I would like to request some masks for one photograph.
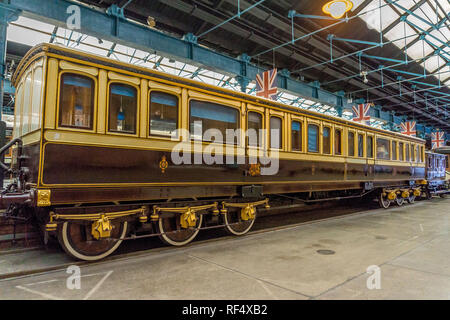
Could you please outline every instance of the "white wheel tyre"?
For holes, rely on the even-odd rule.
[[[233,225],[233,221],[229,221],[229,212],[227,212],[224,216],[225,226],[226,230],[232,234],[237,236],[241,236],[244,235],[249,232],[253,225],[256,219],[256,215],[255,218],[249,221],[245,221],[242,225]],[[241,226],[241,228],[238,227]]]
[[[94,254],[90,255],[82,252],[81,247],[77,248],[74,246],[72,238],[69,232],[69,222],[64,222],[61,228],[60,236],[58,237],[63,248],[68,254],[78,259],[88,261],[94,261],[102,259],[110,255],[119,247],[123,240],[119,240],[115,241],[113,245],[106,246],[106,251],[99,250],[102,252],[96,255]],[[122,228],[120,231],[119,238],[121,239],[125,237],[127,232],[128,226],[127,220],[121,224]],[[109,240],[96,240],[100,244],[103,242]],[[87,247],[87,252],[89,249]]]
[[[395,201],[398,206],[402,206],[404,203],[404,201],[405,199],[401,197],[397,197],[395,200]]]
[[[381,207],[385,209],[389,208],[389,207],[391,203],[392,202],[388,199],[382,196],[384,195],[380,194],[378,200],[380,207]]]
[[[197,226],[196,226],[195,230],[191,229],[188,229],[171,234],[169,232],[172,230],[165,230],[164,227],[163,220],[161,217],[158,221],[159,232],[161,233],[160,238],[166,243],[170,245],[177,246],[181,246],[185,245],[189,243],[196,237],[200,230],[202,223],[203,219],[203,215],[199,214]]]
[[[413,195],[407,198],[408,203],[413,204],[415,202],[415,198],[417,198]]]

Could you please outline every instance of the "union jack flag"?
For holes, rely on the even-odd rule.
[[[277,83],[277,68],[270,70],[266,71],[261,74],[257,74],[256,79],[256,95],[268,99],[276,100],[276,96],[278,92]]]
[[[416,121],[408,121],[400,124],[401,129],[401,133],[410,136],[416,136]]]
[[[369,125],[370,123],[370,118],[371,118],[369,114],[370,107],[373,106],[373,103],[367,103],[365,104],[361,104],[352,107],[353,111],[353,121]]]
[[[435,132],[431,133],[431,137],[432,149],[435,149],[444,146],[445,143],[444,132],[440,131]]]

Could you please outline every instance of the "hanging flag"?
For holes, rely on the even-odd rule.
[[[371,106],[373,106],[373,103],[367,103],[365,104],[361,104],[352,107],[353,111],[353,121],[368,125],[370,124],[370,120],[371,118],[369,112]]]
[[[410,136],[416,136],[416,121],[407,121],[405,122],[400,124],[401,129],[401,133]]]
[[[276,96],[278,92],[277,83],[277,68],[270,70],[266,71],[261,74],[256,74],[256,95],[259,97],[263,97],[269,99],[276,100]]]
[[[441,131],[439,131],[431,133],[431,137],[432,149],[435,149],[441,147],[445,145],[445,140],[444,135],[445,133]]]

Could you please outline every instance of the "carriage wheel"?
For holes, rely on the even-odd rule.
[[[426,200],[430,200],[432,199],[432,195],[430,191],[428,190],[425,191],[425,196]]]
[[[102,259],[110,255],[118,248],[122,241],[123,240],[117,240],[125,237],[128,227],[127,221],[111,221],[113,228],[111,234],[111,239],[96,240],[91,234],[91,224],[84,224],[80,222],[71,222],[67,221],[58,227],[58,240],[65,251],[71,256],[77,259],[89,261],[93,261]]]
[[[197,220],[196,226],[187,229],[183,229],[180,225],[179,218],[180,220],[180,216],[176,215],[172,217],[160,217],[158,223],[158,230],[161,235],[159,236],[161,240],[167,244],[175,246],[182,246],[187,244],[191,242],[197,235],[200,230],[202,224],[203,218],[203,214],[196,214]]]
[[[391,201],[386,197],[382,195],[382,193],[381,192],[378,199],[380,206],[381,207],[385,209],[389,208]]]
[[[241,208],[229,208],[224,216],[225,228],[229,233],[233,235],[240,236],[245,234],[249,232],[253,225],[256,219],[256,212],[255,214],[255,218],[246,221],[241,219]]]
[[[398,206],[402,206],[404,203],[405,199],[401,197],[397,197],[395,200],[395,201]]]
[[[413,204],[415,201],[416,196],[414,195],[412,195],[408,197],[407,200],[409,204]]]

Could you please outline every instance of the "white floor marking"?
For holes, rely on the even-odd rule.
[[[88,300],[92,294],[94,294],[108,277],[113,273],[113,270],[111,270],[97,283],[95,287],[91,289],[88,293],[83,299],[84,300]]]
[[[51,279],[53,280],[42,281],[28,284],[25,285],[28,286],[32,286],[34,285],[47,283],[59,281],[55,279]]]
[[[278,300],[279,300],[278,297],[276,297],[273,293],[262,281],[258,280],[257,281],[265,290],[273,299]]]
[[[53,296],[49,294],[44,293],[37,291],[24,287],[20,286],[16,286],[16,288],[26,291],[31,293],[36,294],[48,299],[55,300],[63,300],[63,299]]]

